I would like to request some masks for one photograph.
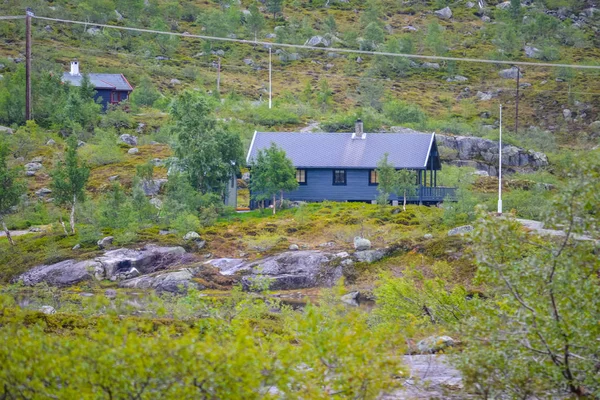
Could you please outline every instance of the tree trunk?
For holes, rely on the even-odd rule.
[[[9,242],[13,247],[15,244],[11,236],[10,232],[7,227],[4,221],[4,219],[1,219],[2,223],[3,230],[5,231],[7,239],[8,239]]]
[[[403,205],[403,211],[406,211],[406,190],[404,190]]]
[[[273,194],[273,215],[277,214],[276,213],[276,194]]]
[[[280,193],[280,206],[283,210],[283,198],[284,200],[283,190],[281,190]]]
[[[62,216],[60,216],[59,221],[63,229],[65,236],[68,236],[68,232],[66,228],[65,224],[62,218]]]
[[[75,213],[76,199],[76,195],[74,195],[70,214],[70,221],[71,233],[74,234],[75,234]]]

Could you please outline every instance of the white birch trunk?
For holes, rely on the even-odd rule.
[[[15,244],[11,236],[10,232],[7,227],[3,219],[2,220],[2,224],[3,230],[4,230],[8,240],[11,245],[14,246]]]
[[[75,213],[76,199],[76,195],[74,195],[70,214],[70,221],[71,233],[74,234],[75,234]]]

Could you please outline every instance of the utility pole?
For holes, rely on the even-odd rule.
[[[272,51],[270,46],[269,48],[269,109],[273,108],[272,107]]]
[[[521,72],[518,66],[514,66],[517,70],[516,87],[516,100],[515,105],[516,103],[515,122],[515,135],[518,135],[518,131],[519,111],[519,98],[520,80],[520,76]]]
[[[25,117],[26,121],[31,120],[32,118],[32,98],[31,75],[31,47],[32,43],[31,20],[34,15],[31,8],[27,8],[26,11],[25,22],[26,20],[26,51],[25,49],[26,57],[26,88]]]
[[[500,114],[499,137],[499,158],[498,175],[499,179],[498,196],[498,214],[502,215],[502,104],[500,104]]]
[[[221,64],[221,59],[219,56],[218,60],[217,77],[217,91],[220,95],[220,82]]]

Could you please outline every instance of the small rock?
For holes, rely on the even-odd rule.
[[[443,350],[456,344],[455,340],[448,336],[443,336],[435,337],[437,336],[432,336],[418,342],[416,346],[419,353],[426,354],[430,354],[439,352]]]
[[[52,146],[56,145],[56,144],[55,140],[51,139],[49,139],[46,143],[47,146]]]
[[[25,170],[28,171],[37,171],[41,169],[43,167],[41,163],[39,162],[30,162],[25,165]]]
[[[357,57],[356,60],[357,63],[362,63],[363,59],[361,57]]]
[[[466,3],[466,7],[470,9],[474,7],[475,5],[475,3],[469,1],[469,2]]]
[[[454,228],[449,231],[448,232],[448,236],[460,235],[464,235],[465,234],[473,231],[474,229],[472,225],[464,225],[466,226],[462,226]]]
[[[328,248],[335,247],[335,242],[325,242],[327,243],[323,243],[319,244],[319,247]]]
[[[510,8],[510,1],[506,1],[501,3],[500,3],[496,5],[497,8],[503,10]]]
[[[159,158],[155,158],[151,160],[151,162],[154,166],[159,167],[164,165],[164,160],[163,160]]]
[[[433,69],[438,70],[440,69],[440,65],[437,63],[432,63],[426,62],[422,64],[422,68],[427,69]]]
[[[167,181],[167,179],[156,179],[152,180],[143,180],[141,183],[141,187],[144,192],[147,196],[154,196],[158,195],[163,185],[165,185]]]
[[[137,146],[137,142],[138,138],[135,136],[128,134],[124,134],[119,137],[119,140],[123,143],[127,144],[131,146]]]
[[[101,31],[101,29],[96,27],[91,27],[87,29],[86,33],[92,36],[94,36],[98,35]]]
[[[384,258],[386,254],[386,251],[382,249],[377,249],[373,250],[356,251],[353,256],[360,262],[372,263],[380,260]]]
[[[101,249],[105,249],[112,245],[114,238],[115,237],[109,236],[108,236],[101,239],[97,242],[98,247]]]
[[[250,66],[254,64],[253,60],[249,58],[245,58],[244,60],[243,58],[243,61],[245,64]]]
[[[206,244],[206,241],[204,240],[194,240],[194,242],[196,246],[197,249],[200,250],[204,248]]]
[[[35,176],[36,172],[37,171],[25,171],[25,173],[26,177],[30,177]]]
[[[174,78],[170,80],[170,84],[173,86],[176,85],[180,85],[181,83],[181,81],[175,78]]]
[[[83,141],[79,140],[77,143],[77,147],[82,147],[86,145],[87,144]]]
[[[334,66],[335,65],[331,63],[327,63],[329,64],[326,64],[325,69],[328,70],[332,69]]]
[[[498,75],[502,78],[507,79],[515,79],[518,77],[516,76],[522,77],[523,75],[519,70],[518,68],[514,67],[511,68],[499,71]]]
[[[45,306],[40,307],[39,311],[47,315],[51,315],[56,313],[56,311],[54,307],[47,305],[43,305]]]
[[[177,232],[173,230],[160,230],[159,233],[159,235],[163,236],[167,235],[174,234]]]
[[[468,81],[468,78],[465,77],[460,75],[455,75],[457,76],[447,78],[446,81],[449,82],[464,82]]]
[[[445,8],[435,11],[434,14],[440,18],[444,19],[448,19],[452,18],[453,13],[449,7],[445,7]]]
[[[423,238],[429,240],[433,238],[433,235],[429,233],[428,233],[424,235]]]
[[[107,179],[111,182],[113,182],[117,180],[118,178],[119,180],[119,175],[113,175],[115,176],[111,176]]]
[[[104,294],[105,294],[106,297],[110,299],[113,299],[117,297],[117,291],[114,289],[107,289]]]
[[[51,190],[47,188],[42,188],[36,191],[35,192],[36,196],[42,198],[52,193],[52,190]]]
[[[278,36],[274,33],[267,33],[265,36],[266,39],[274,39]]]
[[[137,154],[139,153],[139,149],[135,147],[133,148],[132,148],[128,150],[128,154],[133,155]]]
[[[289,246],[289,250],[291,251],[295,251],[299,250],[299,246],[296,244],[292,244]]]
[[[360,237],[355,237],[354,240],[354,247],[357,251],[361,251],[368,250],[371,248],[371,243],[368,239]]]
[[[345,252],[341,252],[336,254],[333,256],[336,258],[348,258],[350,256],[349,253]]]
[[[191,231],[184,235],[183,239],[187,241],[192,240],[198,240],[201,238],[199,234],[197,232]]]
[[[79,244],[77,244],[71,249],[73,250],[77,250],[81,248],[81,244],[77,243]]]
[[[569,109],[565,109],[561,111],[565,120],[570,120],[572,115],[572,111]]]
[[[53,29],[50,25],[46,25],[44,28],[45,31],[49,33],[53,31]]]
[[[170,59],[169,57],[163,56],[156,56],[155,59],[159,61],[165,61]]]
[[[163,203],[160,199],[155,197],[155,198],[150,199],[149,203],[152,205],[157,209],[162,209]]]
[[[145,123],[138,123],[138,125],[135,132],[139,134],[144,132],[146,125]]]
[[[360,294],[358,291],[354,291],[349,293],[342,296],[341,296],[340,300],[345,303],[352,306],[358,306],[358,299]]]
[[[417,32],[418,30],[419,29],[411,25],[407,25],[409,26],[404,26],[402,29],[405,31],[413,32]]]
[[[118,21],[122,21],[123,20],[123,16],[118,10],[114,10],[115,13]]]
[[[489,16],[485,16],[485,15],[481,17],[482,22],[491,22],[491,18]]]
[[[539,49],[532,46],[525,46],[524,49],[525,55],[529,58],[538,58],[540,54],[541,51]]]

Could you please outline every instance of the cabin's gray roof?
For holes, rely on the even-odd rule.
[[[121,74],[89,73],[91,74],[87,74],[91,82],[95,89],[109,89],[123,91],[132,91],[133,89],[125,77]],[[68,72],[64,72],[61,80],[74,86],[80,86],[83,78],[84,74],[72,75]]]
[[[350,168],[365,168],[374,169],[385,153],[388,153],[388,161],[397,168],[421,169],[425,167],[431,147],[435,137],[433,133],[422,133],[408,129],[404,129],[399,133],[367,133],[365,139],[352,139],[352,133],[313,133],[291,132],[255,132],[247,157],[248,164],[254,159],[259,150],[269,148],[272,142],[284,150],[295,166],[299,168],[331,168],[335,167]]]

